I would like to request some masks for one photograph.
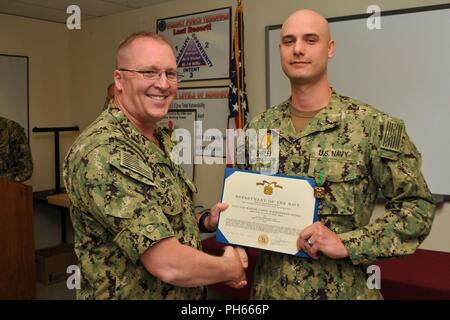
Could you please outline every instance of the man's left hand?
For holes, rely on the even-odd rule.
[[[320,252],[330,258],[335,259],[341,259],[349,256],[348,252],[339,236],[328,228],[319,222],[316,222],[303,230],[300,234],[297,241],[297,246],[298,250],[303,250],[312,258],[317,260],[319,258],[318,253]]]

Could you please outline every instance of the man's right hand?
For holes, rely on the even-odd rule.
[[[216,230],[219,220],[220,213],[226,210],[229,206],[227,203],[223,203],[219,202],[220,203],[217,203],[211,208],[210,215],[206,220],[205,218],[205,227],[209,230]]]
[[[224,252],[222,256],[230,260],[230,264],[235,268],[236,272],[235,271],[236,276],[231,280],[225,283],[229,286],[233,288],[242,288],[247,284],[245,270],[244,270],[248,265],[248,260],[247,255],[244,249],[239,247],[235,248],[229,246],[224,247]]]

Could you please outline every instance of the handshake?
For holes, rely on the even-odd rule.
[[[240,288],[244,287],[247,283],[246,277],[245,270],[248,266],[248,257],[245,250],[241,247],[226,246],[223,253],[222,258],[227,259],[226,265],[230,266],[232,278],[224,283],[233,288]],[[211,209],[211,213],[207,217],[203,219],[199,219],[199,225],[201,230],[216,230],[217,228],[220,213],[223,212],[228,208],[228,204],[224,203],[218,203],[213,207]]]

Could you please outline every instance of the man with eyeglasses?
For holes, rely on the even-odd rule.
[[[64,162],[64,180],[72,204],[71,217],[75,232],[75,247],[81,269],[81,289],[77,291],[77,299],[199,299],[204,297],[204,285],[225,281],[234,288],[246,285],[244,269],[246,255],[228,246],[220,258],[201,252],[199,227],[203,230],[213,230],[217,225],[219,212],[226,209],[227,205],[219,203],[212,208],[211,214],[202,216],[198,226],[193,210],[192,193],[196,192],[196,188],[186,176],[182,168],[171,161],[170,154],[173,145],[169,136],[156,125],[166,114],[175,95],[180,77],[177,73],[176,61],[170,45],[160,36],[149,33],[136,33],[125,39],[118,47],[114,75],[116,95],[107,108],[80,136],[71,148]]]

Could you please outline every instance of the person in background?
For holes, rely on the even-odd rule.
[[[31,152],[26,134],[23,128],[17,123],[11,120],[1,117],[0,118],[0,178],[4,178],[8,180],[19,182],[23,182],[29,179],[33,172],[33,165]]]
[[[115,83],[113,82],[109,84],[107,88],[107,94],[105,98],[105,102],[103,108],[103,110],[106,110],[110,102],[111,102],[115,95]]]

